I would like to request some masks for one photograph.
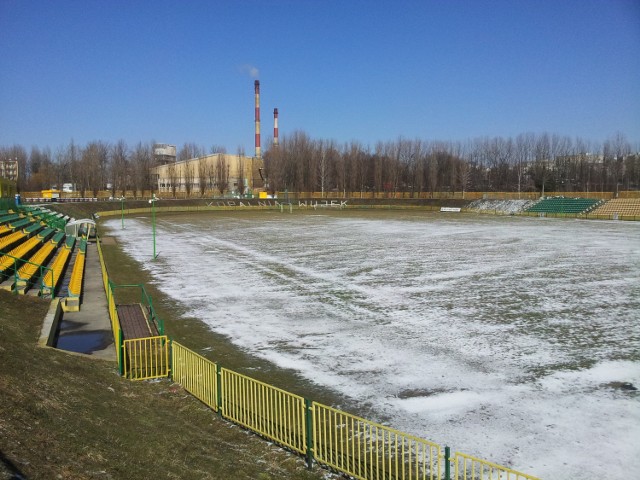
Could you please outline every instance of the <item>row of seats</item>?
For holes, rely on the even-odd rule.
[[[24,293],[29,283],[39,270],[39,266],[46,265],[58,247],[65,235],[62,231],[54,234],[50,241],[46,241],[46,237],[43,236],[41,240],[43,244],[39,250],[29,259],[28,263],[23,264],[19,269],[17,275],[17,282],[14,288],[18,289],[19,293]]]
[[[2,257],[0,259],[0,276],[5,277],[8,275],[8,271],[13,268],[17,260],[15,259],[28,259],[41,242],[41,239],[37,236],[32,236],[32,237],[20,244]]]
[[[79,298],[81,293],[84,274],[84,270],[86,255],[86,249],[87,243],[86,238],[83,238],[80,243],[79,250],[75,260],[69,284],[68,289],[68,293],[69,297]]]
[[[585,198],[575,198],[553,197],[543,199],[527,209],[527,212],[547,213],[554,214],[578,214],[586,212],[593,208],[601,201],[597,200]]]
[[[0,239],[0,252],[11,249],[14,245],[20,241],[25,237],[25,233],[21,230],[19,230],[1,238]]]
[[[6,254],[6,253],[20,244],[25,239],[27,239],[38,233],[42,229],[42,225],[33,221],[27,221],[27,223],[23,223],[21,221],[15,223],[12,228],[13,232],[3,237],[0,237],[0,253]]]
[[[589,213],[595,215],[606,215],[608,216],[616,214],[620,216],[640,216],[640,199],[629,199],[620,198],[616,199],[613,199],[599,206]]]
[[[58,249],[58,253],[52,263],[43,280],[43,288],[42,295],[51,295],[59,286],[65,269],[72,254],[76,239],[71,236],[67,238],[63,247]]]
[[[69,219],[69,217],[62,214],[45,208],[35,207],[23,207],[21,211],[29,217],[37,220],[53,228],[64,230],[64,227]]]
[[[6,225],[13,230],[17,230],[25,228],[36,223],[33,219],[23,217],[11,222],[10,222]]]
[[[19,214],[11,213],[7,212],[0,215],[0,235],[12,230],[10,223],[25,217]]]

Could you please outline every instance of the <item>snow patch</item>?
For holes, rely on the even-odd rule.
[[[149,219],[131,219],[123,231],[115,219],[105,224],[132,256],[142,262],[165,294],[189,306],[189,312],[248,352],[299,372],[310,380],[371,405],[390,426],[476,456],[545,478],[628,478],[629,472],[640,470],[640,445],[636,431],[640,421],[640,398],[635,391],[619,388],[624,382],[640,387],[640,225],[630,222],[568,222],[519,217],[444,217],[406,212],[390,218],[336,213],[319,216],[294,215],[208,216],[161,217],[157,222],[158,259],[150,262],[152,243]],[[198,273],[198,282],[175,281],[177,272]]]

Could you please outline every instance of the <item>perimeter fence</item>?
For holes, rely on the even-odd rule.
[[[147,345],[144,355],[138,355],[133,363],[128,359],[132,352],[126,349],[128,340],[123,341],[114,294],[115,285],[109,280],[99,238],[96,238],[117,353],[117,362],[122,376],[132,379],[169,378],[210,408],[222,418],[237,424],[306,458],[309,468],[315,463],[357,479],[372,480],[540,480],[533,476],[459,452],[452,453],[450,448],[403,432],[314,401],[225,368],[165,336],[135,339]],[[151,300],[145,292],[142,299],[151,305]],[[158,355],[167,359],[165,364]]]

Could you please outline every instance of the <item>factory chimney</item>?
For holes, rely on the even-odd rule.
[[[274,127],[273,142],[273,146],[277,147],[279,143],[278,136],[278,109],[274,107]]]
[[[255,154],[256,158],[260,158],[261,156],[260,127],[260,84],[259,80],[255,80],[254,84],[255,86]]]

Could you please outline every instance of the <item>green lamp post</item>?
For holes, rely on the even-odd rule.
[[[123,196],[119,199],[121,202],[121,228],[124,229],[125,229],[124,220],[124,203],[125,197]]]
[[[153,245],[153,259],[157,258],[156,251],[156,234],[155,213],[155,203],[157,200],[157,198],[154,193],[152,199],[149,200],[149,202],[152,206],[152,223]]]

